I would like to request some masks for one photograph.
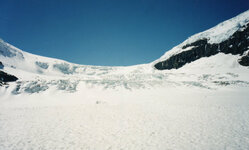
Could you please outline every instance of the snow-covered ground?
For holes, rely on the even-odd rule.
[[[95,73],[85,76],[64,76],[50,77],[39,75],[32,79],[20,82],[22,88],[17,95],[12,93],[18,83],[10,83],[8,88],[4,87],[0,88],[0,150],[25,149],[88,149],[107,150],[126,149],[161,150],[170,149],[189,150],[198,149],[216,150],[225,149],[248,150],[249,146],[249,68],[240,66],[237,61],[239,56],[233,55],[220,54],[206,58],[202,58],[177,70],[164,71],[146,70],[149,65],[142,65],[120,68],[113,68],[105,74],[98,75],[98,69]],[[47,90],[40,90],[44,86],[48,86]],[[71,84],[77,82],[75,89]],[[30,84],[33,80],[37,83]],[[55,84],[50,84],[54,80]]]
[[[81,92],[68,94],[58,93],[53,95],[49,94],[35,94],[8,98],[0,101],[0,150],[25,149],[79,149],[90,150],[95,149],[102,150],[133,149],[155,150],[176,149],[183,150],[203,149],[218,150],[222,149],[245,150],[249,149],[249,103],[248,99],[249,95],[249,87],[231,88],[223,88],[219,90],[198,89],[175,87],[177,88],[167,88],[131,91],[125,90],[121,91],[89,89]]]

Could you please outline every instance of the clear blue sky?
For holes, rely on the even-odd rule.
[[[249,9],[249,0],[84,0],[0,0],[0,37],[4,40],[17,47],[28,52],[45,56],[62,59],[75,63],[91,65],[99,65],[122,66],[146,63],[150,62],[158,58],[171,48],[197,32],[203,31],[221,22],[237,15]]]

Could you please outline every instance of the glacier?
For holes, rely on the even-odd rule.
[[[18,78],[15,82],[0,83],[0,150],[27,149],[94,149],[103,150],[130,149],[159,150],[169,149],[180,150],[207,149],[214,150],[227,149],[245,150],[249,149],[249,67],[238,64],[241,55],[220,53],[208,57],[204,57],[187,64],[178,69],[164,70],[157,70],[154,66],[157,62],[168,58],[181,52],[183,46],[205,37],[212,43],[219,43],[227,39],[249,21],[249,10],[236,17],[224,22],[209,30],[196,34],[166,53],[160,58],[150,63],[124,67],[80,65],[57,59],[40,56],[28,53],[0,40],[0,70]],[[189,47],[183,50],[187,51],[194,47]],[[247,52],[242,56],[246,56]]]

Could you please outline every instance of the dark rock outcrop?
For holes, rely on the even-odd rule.
[[[238,61],[240,65],[245,66],[249,66],[249,52],[246,53],[248,54],[243,55]]]
[[[208,43],[208,39],[201,39],[190,44],[185,45],[181,48],[183,49],[187,49],[185,48],[194,47],[191,49],[172,56],[166,60],[159,62],[155,64],[155,68],[159,70],[172,69],[177,69],[188,63],[192,62],[199,59],[203,57],[208,57],[214,55],[215,55],[221,52],[227,54],[232,54],[234,55],[238,54],[242,55],[246,50],[247,52],[249,45],[249,23],[244,26],[240,28],[244,30],[239,30],[234,33],[230,38],[220,43],[216,44],[212,44]],[[243,64],[248,66],[247,63],[243,63],[243,62],[247,62],[246,59],[248,58],[244,57],[242,62]]]
[[[1,83],[6,82],[12,82],[18,80],[18,78],[12,75],[6,73],[2,71],[0,71],[0,82],[3,82]]]
[[[4,67],[3,63],[0,61],[0,69],[3,69]]]

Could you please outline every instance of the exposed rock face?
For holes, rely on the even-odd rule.
[[[4,67],[4,66],[0,60],[0,69],[3,69]]]
[[[246,54],[241,57],[238,61],[240,65],[245,66],[249,66],[249,50]]]
[[[18,80],[18,78],[12,75],[6,73],[2,71],[0,71],[0,82],[12,82]]]
[[[249,23],[244,26],[240,28],[244,30],[239,30],[234,33],[230,38],[218,44],[212,44],[208,43],[208,39],[202,39],[189,44],[183,46],[182,49],[187,49],[185,48],[194,47],[189,50],[185,51],[184,51],[169,58],[156,64],[155,63],[155,68],[159,70],[172,69],[177,69],[188,63],[192,62],[203,57],[208,57],[216,54],[221,52],[227,54],[231,54],[235,55],[238,54],[242,55],[244,52],[248,50],[249,44]],[[248,57],[244,57],[241,65],[243,64],[244,65],[248,66]]]

